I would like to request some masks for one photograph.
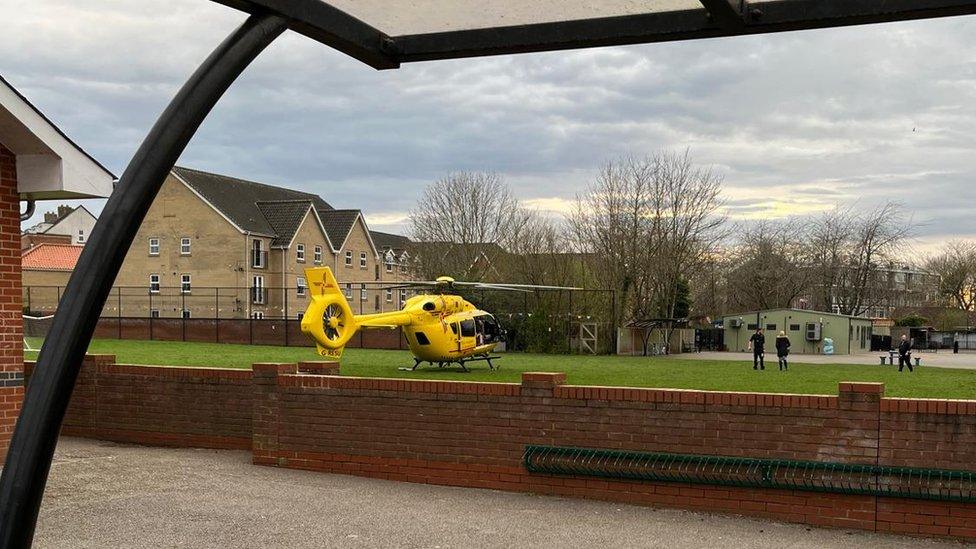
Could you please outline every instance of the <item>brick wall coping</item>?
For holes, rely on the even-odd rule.
[[[838,407],[838,395],[823,395],[745,392],[655,388],[565,385],[565,372],[524,372],[521,383],[477,382],[340,376],[335,361],[308,361],[297,363],[255,363],[250,370],[222,368],[131,365],[113,363],[116,355],[88,354],[85,361],[95,364],[98,372],[132,375],[145,375],[173,379],[204,379],[250,381],[253,375],[275,375],[280,386],[293,387],[415,392],[426,393],[520,396],[524,387],[551,387],[553,398],[567,399],[737,406],[820,409],[833,409]],[[921,413],[951,415],[976,415],[976,400],[884,397],[884,384],[871,382],[840,382],[838,388],[840,393],[880,394],[880,411],[884,413]],[[24,360],[25,372],[29,377],[37,362]]]

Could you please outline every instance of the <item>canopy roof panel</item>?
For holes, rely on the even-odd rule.
[[[386,34],[392,36],[432,33],[593,19],[688,10],[699,10],[703,7],[698,0],[601,0],[579,1],[553,0],[427,0],[399,1],[379,0],[331,0],[331,4],[351,15],[370,24]]]
[[[346,53],[378,69],[395,68],[406,62],[579,48],[767,33],[972,14],[976,13],[976,0],[538,0],[213,0],[252,13],[271,11],[288,18],[290,28]]]

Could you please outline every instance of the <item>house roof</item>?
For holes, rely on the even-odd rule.
[[[46,243],[42,243],[22,253],[22,269],[29,270],[68,271],[73,270],[83,249],[82,246],[67,245]]]
[[[336,249],[340,248],[345,241],[356,221],[361,216],[361,211],[353,209],[331,210],[319,212],[325,230]]]
[[[184,167],[173,167],[173,173],[241,230],[271,237],[285,236],[277,233],[258,203],[305,201],[312,204],[319,213],[333,210],[332,206],[317,195],[294,190],[212,173],[205,172]],[[276,223],[281,220],[276,217]]]
[[[17,156],[17,186],[21,199],[49,200],[54,199],[107,197],[112,193],[115,176],[63,133],[58,127],[9,83],[0,76],[0,142]]]
[[[257,202],[256,204],[276,236],[272,239],[271,246],[276,247],[287,247],[300,226],[306,215],[313,206],[312,200],[295,200],[293,201],[275,201]]]
[[[379,250],[385,250],[392,249],[394,252],[399,253],[409,248],[412,242],[408,237],[395,234],[371,230],[370,234],[375,244]]]

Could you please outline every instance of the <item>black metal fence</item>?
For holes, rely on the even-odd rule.
[[[310,344],[300,330],[300,321],[309,303],[308,290],[302,287],[114,287],[106,301],[95,337],[175,341],[202,341],[228,343],[302,346]],[[464,296],[478,307],[494,314],[506,335],[504,339],[508,350],[560,353],[577,352],[603,354],[615,352],[616,336],[613,320],[616,305],[613,292],[608,290],[546,290],[530,293],[477,290]],[[355,314],[366,314],[399,310],[417,291],[387,287],[390,283],[343,284],[343,292]],[[58,286],[30,286],[24,288],[23,298],[25,314],[36,316],[52,315],[57,309],[65,288]],[[399,330],[362,332],[349,345],[373,348],[407,348]]]

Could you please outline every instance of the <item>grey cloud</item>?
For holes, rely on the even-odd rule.
[[[931,234],[976,233],[976,221],[955,212],[974,198],[973,144],[976,134],[976,18],[953,19],[740,38],[407,65],[396,71],[377,72],[300,36],[287,34],[261,56],[215,110],[180,161],[187,165],[317,191],[336,204],[385,214],[409,209],[425,183],[456,169],[488,169],[502,172],[524,198],[573,198],[609,157],[689,147],[698,162],[713,165],[733,194],[738,191],[838,202],[898,199],[915,209]],[[0,71],[89,150],[118,173],[179,84],[242,15],[204,0],[174,0],[150,14],[139,2],[44,0],[0,0],[0,10],[14,14],[10,32],[0,33]]]

